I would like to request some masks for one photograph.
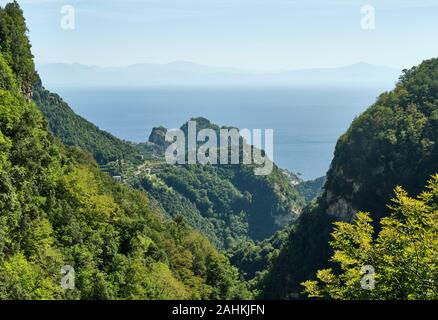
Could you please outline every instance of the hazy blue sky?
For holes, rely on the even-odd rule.
[[[400,68],[412,66],[427,58],[438,56],[438,0],[432,0],[342,0],[150,0],[18,0],[24,9],[37,62],[63,62],[107,66],[119,66],[144,62],[161,63],[182,60],[217,66],[229,66],[250,69],[285,69],[340,66],[361,61]],[[376,10],[376,30],[363,31],[361,27],[361,6],[372,4]],[[76,30],[63,30],[60,26],[62,5],[73,5],[76,10]],[[2,6],[8,1],[0,0]]]

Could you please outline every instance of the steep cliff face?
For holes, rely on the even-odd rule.
[[[288,240],[263,282],[265,298],[288,298],[301,291],[300,283],[308,278],[319,268],[326,265],[329,254],[328,243],[333,220],[351,220],[357,211],[369,211],[374,213],[373,220],[377,223],[386,211],[386,204],[393,195],[393,188],[398,185],[404,185],[410,194],[417,195],[430,176],[438,171],[438,59],[433,59],[424,62],[420,65],[404,72],[393,91],[382,94],[370,108],[354,121],[348,130],[338,141],[331,167],[328,173],[324,193],[314,206],[306,208],[291,232]]]
[[[342,219],[349,219],[356,210],[369,210],[375,212],[385,211],[387,201],[393,194],[393,190],[396,185],[406,186],[411,193],[417,194],[425,182],[438,168],[438,129],[437,125],[438,107],[438,59],[426,61],[419,66],[405,72],[400,81],[392,92],[382,94],[374,105],[353,122],[347,133],[340,138],[337,145],[333,162],[328,174],[325,194],[323,200],[327,205],[327,213]]]

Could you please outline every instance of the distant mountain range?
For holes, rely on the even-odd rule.
[[[333,86],[376,86],[384,88],[392,87],[402,70],[368,64],[363,62],[339,68],[320,68],[273,72],[252,72],[231,68],[214,67],[181,61],[164,64],[137,64],[125,67],[110,67],[106,68],[76,64],[42,64],[37,67],[40,74],[45,81],[45,85],[49,86],[155,86],[208,85],[259,86],[306,86],[310,85]]]

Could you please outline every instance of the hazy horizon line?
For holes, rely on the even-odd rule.
[[[135,62],[125,65],[98,65],[79,62],[36,62],[36,66],[59,65],[65,65],[74,66],[76,65],[86,67],[104,69],[120,69],[127,68],[139,65],[145,65],[166,66],[174,64],[190,64],[196,66],[225,69],[233,70],[241,72],[261,73],[264,72],[278,72],[310,70],[327,69],[337,69],[350,67],[360,65],[366,65],[370,66],[390,69],[399,71],[410,67],[397,67],[370,63],[365,61],[358,61],[353,63],[333,66],[317,66],[297,68],[293,68],[283,67],[285,68],[255,69],[243,68],[231,66],[205,64],[187,60],[174,60],[167,62]]]

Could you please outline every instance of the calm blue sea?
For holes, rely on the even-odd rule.
[[[336,142],[340,135],[345,132],[352,120],[374,102],[382,88],[319,88],[154,88],[58,88],[49,88],[58,93],[67,101],[74,111],[117,137],[136,142],[146,141],[153,127],[160,125],[170,128],[180,127],[183,123],[192,117],[203,116],[220,125],[228,125],[242,128],[257,129],[274,128],[274,160],[279,166],[301,174],[304,179],[311,179],[324,175],[328,169],[332,158]]]

